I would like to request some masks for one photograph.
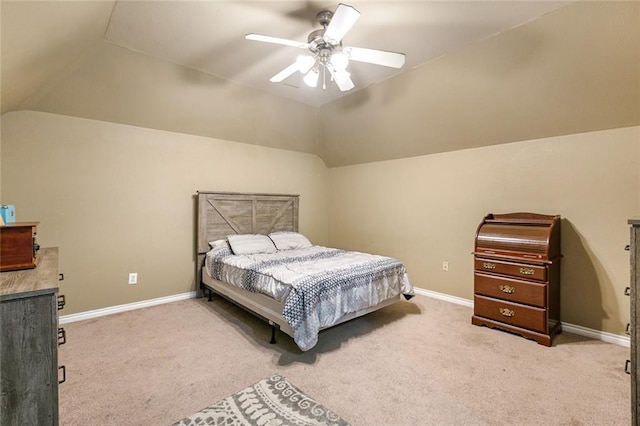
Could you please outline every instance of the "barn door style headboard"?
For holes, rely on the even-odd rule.
[[[204,257],[209,248],[208,242],[226,238],[230,234],[267,234],[277,231],[298,231],[298,213],[299,195],[240,193],[204,191],[198,191],[198,212],[196,286],[200,295],[201,269],[204,263]]]

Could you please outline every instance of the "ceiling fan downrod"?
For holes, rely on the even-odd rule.
[[[334,14],[330,11],[325,10],[320,12],[316,15],[318,21],[325,30],[327,26],[328,26]]]

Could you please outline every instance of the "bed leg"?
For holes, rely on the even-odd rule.
[[[277,343],[276,338],[276,326],[273,322],[269,321],[271,328],[272,333],[271,336],[270,344],[273,344]]]

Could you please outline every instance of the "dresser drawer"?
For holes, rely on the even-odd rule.
[[[547,329],[546,310],[544,309],[533,307],[482,296],[480,295],[474,295],[474,311],[475,315],[536,331],[543,333],[547,333]]]
[[[530,282],[476,272],[474,275],[474,292],[478,294],[520,303],[537,306],[543,308],[547,306],[547,284]]]
[[[477,258],[474,261],[476,271],[481,271],[494,273],[516,277],[540,281],[544,282],[547,281],[547,267],[545,266],[520,263],[508,262],[487,259]]]

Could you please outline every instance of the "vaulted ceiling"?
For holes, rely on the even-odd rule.
[[[277,85],[268,79],[293,62],[298,54],[308,52],[294,48],[244,40],[244,34],[255,33],[305,42],[310,31],[321,28],[315,15],[322,10],[334,11],[338,2],[322,1],[216,1],[212,2],[116,2],[105,36],[106,40],[123,47],[248,86],[260,89],[314,106],[318,106],[349,93],[339,91],[334,84],[328,84],[324,90],[305,90],[299,72]],[[463,46],[489,37],[537,18],[568,3],[559,1],[539,2],[479,2],[357,1],[348,2],[362,14],[344,40],[344,45],[355,46],[402,52],[406,54],[406,64],[401,70],[351,61],[349,69],[357,85],[356,90],[389,78]]]
[[[2,44],[1,93],[2,113],[23,110],[35,110],[225,139],[319,154],[330,165],[341,165],[464,148],[475,144],[459,142],[452,122],[450,135],[437,135],[449,145],[395,141],[398,146],[391,151],[388,146],[367,153],[367,145],[358,144],[342,149],[346,136],[381,144],[379,129],[367,132],[368,123],[357,115],[381,115],[380,122],[392,127],[384,118],[402,115],[394,123],[403,123],[419,109],[429,107],[431,115],[465,110],[466,96],[476,97],[477,87],[466,87],[470,81],[494,91],[504,83],[512,91],[539,78],[542,99],[557,90],[573,95],[578,104],[590,94],[578,92],[591,86],[606,67],[618,81],[607,81],[605,99],[617,96],[621,85],[632,92],[622,101],[630,116],[597,126],[633,125],[638,112],[638,90],[639,50],[633,40],[639,31],[631,29],[638,21],[638,7],[617,8],[612,17],[626,22],[609,22],[605,14],[590,35],[592,18],[603,13],[595,9],[586,16],[575,2],[415,1],[350,1],[362,14],[343,42],[349,45],[402,52],[406,54],[406,65],[400,70],[362,63],[350,63],[355,89],[342,93],[333,85],[313,89],[302,85],[297,74],[281,83],[270,83],[269,78],[294,61],[298,49],[244,40],[244,34],[252,32],[303,41],[318,25],[315,15],[322,9],[334,10],[337,4],[325,1],[3,1],[0,11]],[[501,143],[549,133],[542,131],[516,132],[504,137],[477,137],[481,144]],[[609,55],[610,65],[581,63],[596,40],[594,62],[606,49],[620,49],[619,54]],[[523,64],[532,77],[512,84]],[[552,130],[552,134],[580,130],[580,125]],[[548,83],[549,75],[567,72],[555,82]],[[430,91],[418,95],[407,83]],[[415,118],[407,129],[419,134]],[[564,69],[578,59],[581,69]],[[454,72],[444,66],[456,62]],[[447,87],[447,95],[439,92],[438,87]],[[484,59],[470,52],[485,52]],[[460,107],[452,108],[448,96]],[[397,101],[401,94],[410,101]],[[584,33],[586,42],[576,42]],[[574,74],[576,82],[565,81]]]
[[[269,83],[269,78],[293,62],[301,51],[295,48],[247,41],[243,36],[248,33],[257,33],[306,42],[310,31],[320,28],[316,15],[323,10],[334,10],[338,4],[330,1],[235,1],[93,1],[65,2],[59,1],[37,2],[3,1],[2,33],[3,37],[3,74],[8,72],[12,82],[27,75],[23,84],[13,85],[3,101],[3,112],[19,104],[31,89],[49,79],[101,39],[132,51],[314,106],[318,106],[345,95],[330,83],[325,90],[312,90],[302,86],[299,72],[281,84]],[[395,51],[406,53],[406,64],[401,70],[354,62],[349,67],[358,90],[391,77],[474,42],[485,39],[539,17],[568,3],[564,1],[535,2],[453,1],[446,2],[392,1],[360,1],[349,2],[362,14],[343,42],[347,45]]]

